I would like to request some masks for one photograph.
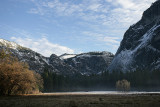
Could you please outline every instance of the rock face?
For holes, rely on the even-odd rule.
[[[11,51],[13,55],[17,57],[20,61],[27,62],[29,65],[30,69],[35,71],[39,73],[41,73],[46,69],[51,72],[54,72],[58,74],[68,75],[72,75],[77,72],[75,69],[66,64],[60,59],[59,58],[59,57],[53,54],[49,57],[45,57],[38,53],[33,51],[32,50],[21,46],[13,42],[8,41],[6,40],[0,39],[0,49],[6,49],[6,47]]]
[[[118,50],[111,64],[108,69],[108,70],[113,71],[113,70],[118,71],[116,70],[123,71],[133,71],[137,69],[144,69],[149,70],[160,69],[160,0],[157,0],[156,2],[151,5],[151,7],[144,12],[142,17],[140,21],[137,23],[131,26],[126,32]]]
[[[71,58],[71,55],[67,54],[61,56],[64,58],[65,58],[64,61],[66,63],[72,67],[76,69],[83,75],[98,74],[99,74],[107,70],[108,66],[111,62],[114,56],[112,53],[108,52],[88,52],[90,53],[85,53],[74,55],[73,54]],[[66,57],[70,57],[68,58],[66,60]]]
[[[63,74],[64,75],[68,74],[66,75],[72,75],[76,73],[76,74],[79,73],[76,69],[72,67],[67,64],[56,55],[54,54],[52,54],[49,59],[49,64],[53,66],[53,67],[59,71],[59,73]]]

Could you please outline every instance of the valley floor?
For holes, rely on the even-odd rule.
[[[54,93],[52,94],[46,94],[32,95],[14,96],[0,96],[0,107],[160,107],[160,94],[158,93],[150,93],[132,94],[90,94],[68,94],[64,93],[62,94]]]

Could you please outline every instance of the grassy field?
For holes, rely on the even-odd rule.
[[[160,94],[108,94],[102,95],[82,94],[43,94],[39,95],[32,95],[14,96],[0,96],[0,107],[160,107]]]

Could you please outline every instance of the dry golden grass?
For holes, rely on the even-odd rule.
[[[158,94],[129,94],[107,94],[103,95],[83,94],[70,94],[60,93],[57,93],[53,94],[43,94],[31,95],[13,96],[1,96],[0,99],[0,107],[160,107],[160,95]]]

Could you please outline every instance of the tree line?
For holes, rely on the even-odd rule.
[[[44,80],[44,90],[45,92],[62,91],[77,91],[84,90],[82,91],[93,90],[104,90],[111,89],[115,90],[116,88],[116,83],[117,81],[125,79],[129,81],[129,87],[131,84],[132,89],[136,89],[159,88],[160,86],[160,80],[159,75],[160,77],[160,71],[158,70],[151,71],[145,70],[139,70],[127,72],[115,71],[111,72],[107,71],[97,75],[93,74],[88,76],[82,75],[78,75],[68,76],[58,75],[52,72],[48,72],[47,69],[42,73],[42,77]]]

